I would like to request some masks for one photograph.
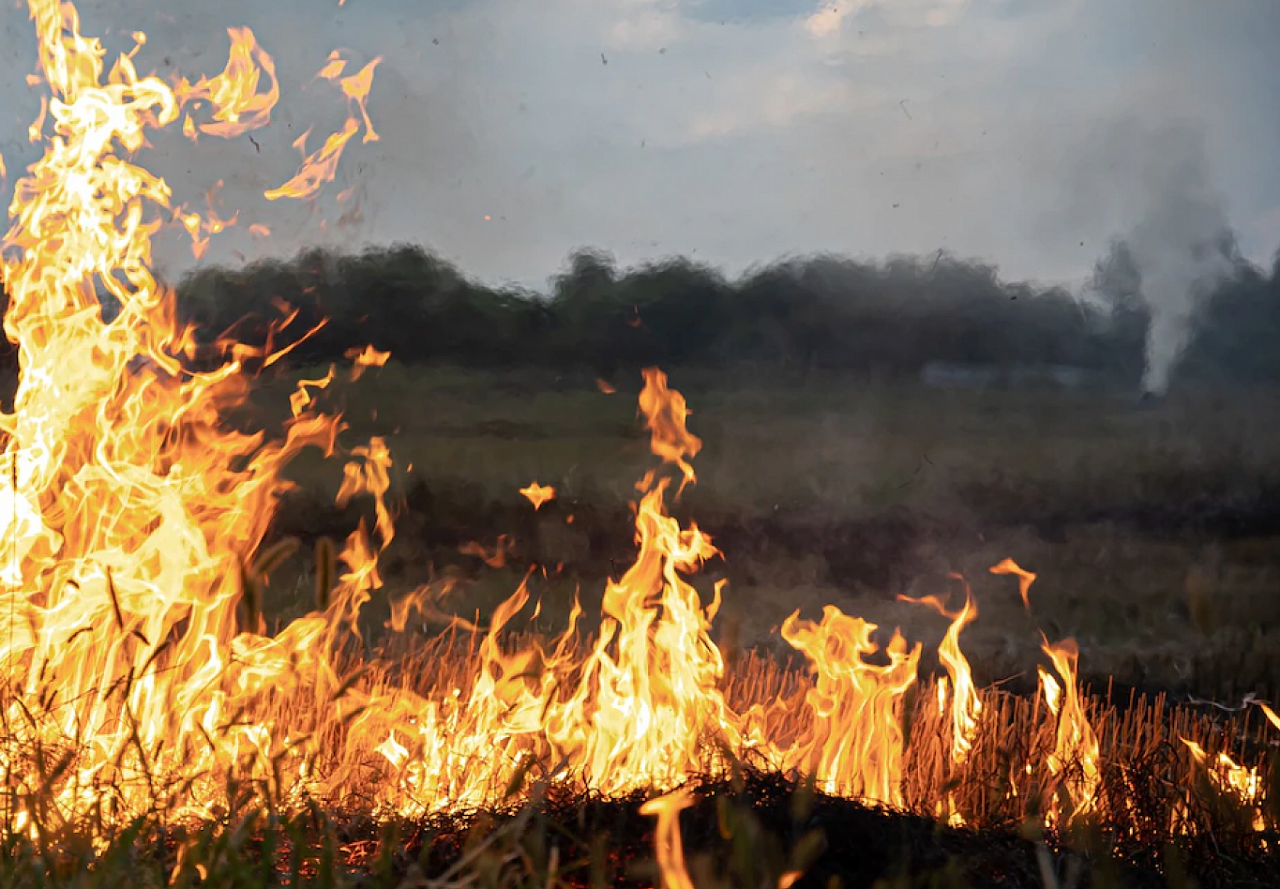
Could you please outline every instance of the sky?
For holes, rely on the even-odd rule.
[[[1280,3],[1270,0],[462,0],[83,0],[82,29],[117,51],[131,49],[134,30],[149,37],[135,62],[169,80],[220,72],[226,61],[229,27],[248,26],[276,61],[282,96],[269,124],[250,139],[185,141],[177,132],[158,134],[139,161],[166,176],[178,198],[201,208],[215,182],[220,214],[239,213],[239,225],[215,240],[204,261],[236,262],[292,254],[307,245],[424,244],[481,279],[542,288],[576,247],[604,248],[624,266],[677,254],[711,262],[732,275],[787,255],[832,252],[863,258],[944,250],[997,264],[1003,277],[1057,283],[1081,282],[1112,238],[1134,231],[1191,177],[1199,200],[1234,228],[1246,257],[1267,264],[1280,244],[1280,64]],[[345,117],[344,99],[316,74],[335,47],[359,63],[380,56],[369,108],[380,141],[348,146],[336,181],[312,203],[264,200],[262,193],[290,178],[301,158],[291,143],[310,126],[314,146]],[[26,139],[42,93],[24,81],[35,66],[34,40],[24,4],[4,11],[0,145],[12,182],[41,150]],[[169,236],[157,249],[161,269],[176,275],[194,262],[184,242]],[[249,223],[266,225],[271,235],[250,234]]]

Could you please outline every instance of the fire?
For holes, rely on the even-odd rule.
[[[556,489],[552,486],[543,486],[535,481],[523,488],[519,489],[519,493],[526,497],[534,506],[535,511],[539,509],[544,504],[554,499],[556,495]]]
[[[1101,779],[1099,767],[1099,744],[1084,710],[1077,682],[1078,647],[1074,641],[1068,639],[1054,645],[1045,640],[1043,650],[1050,659],[1062,683],[1042,668],[1038,670],[1047,706],[1057,719],[1056,745],[1046,761],[1050,772],[1062,781],[1073,807],[1069,820],[1085,817],[1094,811]],[[1056,809],[1050,809],[1050,821],[1058,817]]]
[[[694,889],[694,885],[686,868],[679,824],[679,812],[693,804],[692,795],[684,788],[650,800],[641,806],[641,814],[654,816],[657,821],[655,836],[655,852],[662,879],[662,889]]]
[[[969,664],[960,647],[959,637],[964,628],[978,617],[977,607],[966,584],[965,604],[959,612],[950,613],[937,598],[930,596],[915,600],[900,595],[900,599],[926,605],[952,621],[938,650],[940,661],[946,670],[953,696],[950,703],[953,733],[950,759],[958,766],[965,764],[970,752],[982,710],[982,704]],[[939,683],[940,708],[946,709],[947,683]]]
[[[1011,559],[1007,558],[989,569],[990,573],[1000,575],[1013,575],[1018,577],[1019,583],[1019,592],[1025,608],[1030,609],[1029,594],[1030,588],[1036,579],[1037,575],[1022,568]]]
[[[227,138],[264,126],[270,122],[270,113],[279,100],[280,92],[273,60],[258,44],[252,31],[247,28],[229,28],[228,33],[231,40],[230,56],[224,72],[213,78],[202,77],[194,84],[183,78],[174,90],[175,97],[184,106],[202,99],[214,107],[213,122],[195,124],[193,118],[187,117],[183,128],[189,138],[195,138],[196,131],[215,136]],[[271,83],[264,92],[259,91],[263,74]]]
[[[950,712],[952,725],[951,762],[957,768],[964,766],[970,754],[982,711],[982,703],[968,660],[962,652],[959,641],[960,632],[977,618],[977,607],[966,582],[965,587],[965,604],[959,612],[950,613],[936,597],[928,596],[917,600],[899,596],[903,600],[927,605],[952,621],[938,650],[940,661],[947,673],[946,679],[937,684],[939,712]],[[964,818],[957,810],[953,794],[949,794],[945,808],[948,823],[958,827],[964,823]],[[944,811],[943,802],[939,799],[937,812],[940,817]],[[948,702],[948,688],[953,691]],[[953,575],[953,579],[964,580],[958,575]]]
[[[177,319],[172,296],[151,273],[151,237],[173,213],[170,185],[128,159],[144,147],[146,130],[176,123],[204,135],[233,136],[266,123],[280,93],[272,62],[248,29],[231,29],[231,56],[222,75],[170,84],[138,73],[129,54],[105,69],[102,44],[80,34],[75,7],[55,0],[29,0],[50,99],[35,130],[47,149],[16,186],[5,239],[6,334],[18,347],[21,375],[11,412],[0,414],[0,583],[0,659],[6,667],[0,709],[17,743],[0,746],[10,824],[33,834],[37,817],[73,823],[89,814],[118,825],[143,812],[208,819],[236,781],[271,790],[276,805],[345,798],[359,787],[378,811],[416,814],[492,804],[522,793],[528,779],[580,782],[599,793],[670,792],[644,806],[658,818],[659,858],[667,886],[687,886],[676,820],[693,776],[723,773],[742,757],[811,777],[822,791],[904,808],[908,737],[921,649],[895,631],[881,647],[876,625],[827,605],[819,622],[791,614],[780,636],[810,662],[805,685],[737,708],[729,701],[726,659],[711,634],[724,589],[695,587],[695,571],[720,554],[709,534],[668,514],[668,495],[696,482],[692,461],[703,444],[687,427],[688,405],[658,368],[645,369],[639,404],[659,464],[637,485],[635,562],[605,587],[598,632],[582,634],[578,604],[558,636],[512,639],[532,596],[524,583],[483,622],[453,621],[427,650],[434,669],[421,677],[381,658],[363,607],[383,586],[379,558],[395,538],[391,445],[381,438],[340,450],[341,419],[321,410],[338,368],[298,382],[281,437],[237,431],[223,420],[251,391],[250,366],[268,366],[293,348],[262,350],[231,341],[203,345]],[[297,544],[266,541],[288,461],[307,447],[345,460],[337,504],[362,503],[368,513],[341,547],[317,546],[314,609],[272,634],[263,615],[263,591]],[[1046,766],[1072,799],[1073,817],[1093,810],[1099,787],[1099,746],[1080,698],[1075,644],[1044,642],[1057,676],[1040,671],[1057,738]],[[969,764],[983,705],[958,639],[978,611],[967,591],[965,604],[951,619],[940,653],[949,681],[937,698],[955,768]],[[377,59],[350,76],[336,54],[321,73],[347,96],[349,120],[271,197],[310,197],[333,176],[343,147],[359,131],[376,140],[365,104]],[[440,622],[438,585],[427,584],[393,601],[387,630],[403,632],[412,613]],[[347,353],[352,381],[390,356],[369,346]],[[196,240],[223,223],[210,215],[178,218]],[[556,492],[535,482],[520,491],[538,508]],[[103,290],[121,304],[117,318],[105,321],[97,294]],[[1007,561],[992,571],[1019,575],[1024,603],[1032,575]],[[496,551],[472,550],[497,565],[506,557],[502,537]],[[197,125],[190,106],[207,103],[211,120]]]
[[[1206,751],[1195,742],[1182,737],[1182,742],[1190,751],[1197,764],[1203,768],[1216,788],[1221,792],[1233,795],[1253,811],[1252,828],[1259,832],[1266,831],[1265,820],[1259,804],[1263,792],[1262,779],[1256,767],[1248,767],[1237,762],[1225,752],[1220,752],[1212,764]]]

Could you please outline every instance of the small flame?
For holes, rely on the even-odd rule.
[[[960,646],[959,637],[964,628],[978,617],[977,607],[966,582],[965,587],[965,603],[959,612],[950,613],[936,596],[928,596],[918,599],[899,595],[899,599],[930,607],[952,621],[938,649],[939,659],[946,670],[954,693],[951,697],[952,739],[951,759],[957,767],[965,763],[971,750],[982,709],[981,699],[973,679],[969,663]],[[947,683],[939,683],[940,706],[947,693]],[[957,575],[951,575],[956,579],[964,580]]]
[[[524,488],[518,490],[524,496],[533,504],[535,511],[539,509],[542,505],[556,498],[556,489],[552,486],[543,486],[535,481]]]
[[[679,467],[683,477],[681,488],[696,480],[693,468],[687,459],[696,456],[702,445],[701,439],[688,432],[686,423],[689,413],[683,394],[667,389],[666,376],[657,368],[646,368],[642,372],[646,384],[640,395],[640,409],[646,418],[646,423],[651,433],[651,447],[654,453],[665,461]],[[651,487],[656,474],[651,472],[636,486],[643,491]]]
[[[693,805],[692,793],[683,788],[645,802],[640,809],[641,815],[654,816],[657,820],[654,843],[656,856],[661,876],[661,889],[695,889],[686,867],[679,823],[679,812]]]
[[[350,349],[343,355],[353,361],[353,365],[350,377],[352,381],[359,379],[367,368],[384,366],[391,356],[390,351],[379,351],[371,345],[367,345],[362,349]]]
[[[1220,752],[1211,767],[1205,750],[1198,744],[1185,738],[1179,738],[1191,752],[1197,763],[1205,769],[1208,776],[1219,791],[1230,794],[1254,810],[1252,828],[1260,833],[1266,830],[1265,820],[1259,804],[1263,791],[1262,780],[1256,768],[1250,768],[1240,764],[1224,752]]]
[[[1280,716],[1270,706],[1263,702],[1256,702],[1272,726],[1280,731]]]
[[[264,196],[269,200],[288,198],[301,200],[314,197],[324,185],[335,178],[338,163],[347,144],[360,128],[360,122],[349,117],[342,129],[329,136],[322,147],[304,158],[303,164],[294,176],[282,185],[264,192]]]
[[[368,115],[367,106],[368,96],[371,89],[375,69],[382,61],[381,57],[375,58],[354,75],[342,76],[347,63],[336,50],[317,76],[322,79],[336,82],[344,95],[358,109],[365,131],[363,141],[367,143],[380,140]]]
[[[1056,746],[1046,762],[1052,775],[1062,777],[1073,807],[1070,820],[1085,817],[1094,811],[1101,782],[1099,764],[1099,742],[1085,713],[1078,687],[1078,646],[1070,638],[1053,645],[1045,639],[1042,647],[1062,681],[1060,685],[1042,668],[1040,674],[1046,702],[1050,710],[1057,718]]]
[[[267,125],[270,121],[270,113],[278,102],[280,93],[273,60],[258,44],[250,28],[228,28],[228,34],[231,40],[229,59],[223,73],[212,78],[202,77],[194,84],[183,78],[174,90],[178,102],[184,106],[203,99],[214,107],[213,122],[189,126],[187,136],[194,136],[194,130],[218,137],[229,138]],[[263,74],[271,82],[266,90],[259,92]]]
[[[1010,558],[1006,558],[996,565],[990,568],[989,573],[997,575],[1014,575],[1018,577],[1020,594],[1025,608],[1030,610],[1029,597],[1029,589],[1036,579],[1037,575],[1022,568]]]

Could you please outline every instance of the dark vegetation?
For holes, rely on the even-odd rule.
[[[299,816],[241,817],[231,825],[211,824],[150,835],[152,824],[125,833],[101,856],[75,846],[41,858],[23,844],[0,862],[0,872],[14,885],[113,886],[124,870],[146,885],[178,885],[376,889],[410,886],[466,887],[478,885],[517,889],[548,886],[639,889],[660,885],[653,849],[653,818],[637,814],[648,793],[610,801],[562,788],[496,812],[454,813],[415,820],[374,821],[366,815],[311,809]],[[891,813],[842,799],[816,795],[779,775],[748,772],[735,781],[710,781],[698,788],[699,802],[680,817],[690,874],[698,887],[775,886],[787,871],[800,870],[799,889],[927,889],[1044,889],[1057,885],[1120,889],[1251,889],[1278,885],[1273,862],[1255,852],[1242,854],[1207,837],[1196,841],[1110,848],[1105,829],[1082,830],[1075,847],[1045,845],[1009,827],[982,831],[946,828],[927,816]],[[176,847],[191,849],[176,863]]]
[[[178,288],[181,313],[208,332],[231,330],[253,338],[245,318],[270,319],[269,299],[278,299],[303,310],[290,329],[305,330],[325,317],[329,322],[294,353],[297,362],[333,361],[354,345],[370,343],[407,363],[445,363],[467,367],[589,368],[603,374],[647,365],[724,368],[744,363],[768,366],[776,372],[817,369],[914,375],[931,360],[1028,366],[1046,364],[1072,365],[1094,373],[1098,379],[1133,386],[1141,375],[1148,312],[1139,292],[1141,281],[1122,242],[1095,269],[1096,301],[1084,302],[1064,290],[1001,281],[994,266],[939,254],[874,263],[829,256],[794,259],[756,269],[733,282],[706,266],[682,259],[622,271],[604,253],[577,251],[545,295],[475,283],[443,260],[418,247],[400,246],[341,257],[315,250],[288,261],[267,261],[239,270],[203,269],[185,279]],[[1228,243],[1221,248],[1234,260],[1234,274],[1203,300],[1181,368],[1183,379],[1243,382],[1280,382],[1280,257],[1269,272],[1251,265]]]
[[[869,372],[884,376],[914,376],[930,360],[1006,366],[1070,365],[1100,384],[1134,386],[1142,375],[1144,340],[1151,315],[1140,293],[1141,279],[1125,243],[1119,240],[1096,266],[1089,301],[1060,288],[1000,280],[996,267],[945,253],[872,262],[827,255],[786,259],[729,280],[713,268],[683,258],[621,270],[607,253],[584,249],[573,254],[545,294],[477,282],[421,246],[399,245],[345,256],[314,249],[289,260],[265,260],[240,269],[200,268],[177,285],[179,316],[196,325],[207,342],[227,332],[246,342],[286,341],[326,322],[293,351],[290,362],[304,364],[338,360],[354,345],[371,344],[410,364],[434,363],[476,368],[590,369],[604,375],[648,365],[729,369],[745,364],[781,374],[821,370]],[[1280,253],[1269,271],[1250,264],[1227,236],[1219,247],[1235,271],[1201,300],[1174,379],[1181,382],[1280,383]],[[4,342],[0,363],[15,367],[13,348]],[[277,330],[287,312],[292,320]]]

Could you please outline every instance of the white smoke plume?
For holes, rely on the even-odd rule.
[[[1233,262],[1229,226],[1221,197],[1211,187],[1202,150],[1187,151],[1182,139],[1183,150],[1152,165],[1147,183],[1150,201],[1140,222],[1130,231],[1127,240],[1133,262],[1141,278],[1141,293],[1150,313],[1143,384],[1144,391],[1158,395],[1166,391],[1174,364],[1186,343],[1199,301],[1232,272]]]
[[[1208,167],[1203,134],[1184,125],[1153,130],[1128,125],[1112,131],[1107,141],[1119,162],[1113,171],[1123,170],[1126,181],[1113,197],[1126,201],[1129,222],[1124,240],[1140,283],[1140,292],[1150,314],[1142,391],[1158,396],[1167,390],[1173,368],[1190,335],[1197,306],[1232,271],[1235,253],[1224,199],[1214,186]]]

